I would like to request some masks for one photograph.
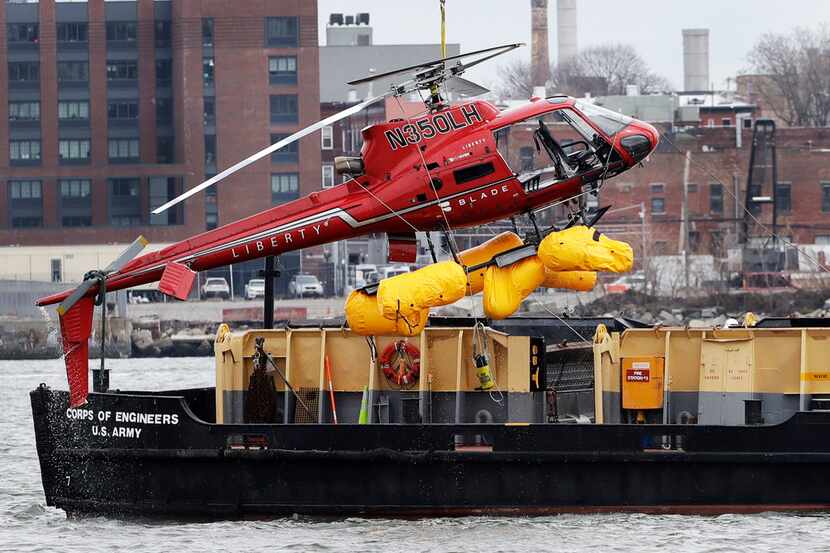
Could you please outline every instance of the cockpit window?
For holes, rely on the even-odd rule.
[[[513,171],[519,175],[519,179],[539,178],[551,182],[572,177],[602,166],[611,148],[603,137],[576,112],[568,107],[522,121],[496,131],[495,135],[499,152]]]
[[[632,122],[632,118],[610,110],[578,99],[575,103],[575,107],[602,130],[610,137]]]

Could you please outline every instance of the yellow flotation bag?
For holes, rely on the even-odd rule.
[[[597,280],[597,273],[592,271],[566,271],[558,272],[545,268],[545,277],[542,286],[548,288],[566,289],[586,292],[592,290],[596,284]]]
[[[522,245],[523,243],[520,237],[512,232],[504,232],[475,247],[460,252],[458,256],[461,262],[467,267],[475,266],[490,261],[495,255]],[[477,294],[483,290],[486,267],[469,273],[468,274],[470,294]]]
[[[543,239],[538,249],[538,255],[546,267],[554,271],[592,271],[625,272],[631,270],[633,263],[633,252],[631,246],[624,242],[613,240],[603,235],[597,230],[584,226],[576,226],[557,232],[553,232]]]
[[[378,307],[377,296],[367,294],[358,290],[353,290],[347,299],[345,306],[345,313],[348,324],[352,331],[359,335],[366,336],[411,336],[418,335],[427,323],[430,309],[424,309],[406,317],[400,317],[396,320],[391,320],[383,317]]]
[[[378,308],[381,316],[394,321],[401,316],[408,318],[416,315],[424,309],[451,304],[465,296],[467,279],[462,266],[452,261],[444,261],[421,268],[415,271],[398,275],[380,281],[377,293]]]
[[[483,306],[485,314],[492,319],[503,319],[513,314],[519,307],[522,301],[541,285],[545,278],[545,269],[538,257],[533,256],[503,268],[495,266],[489,266],[485,273],[483,295]]]

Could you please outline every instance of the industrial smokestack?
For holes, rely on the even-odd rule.
[[[709,79],[709,29],[686,29],[682,30],[683,38],[684,74],[684,91],[691,92],[697,92],[709,90],[710,86]]]
[[[548,0],[531,0],[532,33],[531,42],[531,76],[535,94],[538,87],[544,88],[550,77],[549,44],[548,41]]]
[[[572,58],[576,56],[578,48],[577,35],[577,13],[576,0],[558,0],[557,9],[557,27],[558,63],[560,65]]]

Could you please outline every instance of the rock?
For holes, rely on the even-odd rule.
[[[712,326],[719,327],[723,327],[726,321],[726,316],[724,315],[720,315],[712,319]]]
[[[708,328],[710,325],[706,323],[706,321],[699,319],[690,319],[688,326],[691,328]]]
[[[717,315],[718,309],[719,308],[711,307],[710,308],[706,308],[702,309],[700,314],[702,319],[703,318],[705,319],[709,318],[713,318]]]
[[[635,317],[635,319],[647,324],[651,324],[654,322],[654,318],[649,312],[645,312]]]
[[[675,319],[673,314],[665,310],[661,310],[658,315],[659,319],[665,323],[671,324],[675,323]]]
[[[151,346],[153,341],[152,336],[151,330],[141,328],[139,329],[134,329],[131,334],[131,338],[134,346],[142,349]]]

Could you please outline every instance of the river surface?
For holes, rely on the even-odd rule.
[[[442,518],[415,520],[342,519],[338,520],[288,519],[202,523],[161,522],[139,519],[119,520],[100,517],[67,519],[63,512],[45,505],[35,447],[28,392],[42,382],[65,390],[65,374],[61,360],[44,361],[0,361],[0,552],[99,552],[122,551],[161,552],[217,551],[362,552],[521,552],[550,551],[599,553],[608,551],[661,552],[785,552],[830,551],[830,514],[777,514],[703,516],[616,514],[505,518],[499,517]],[[165,389],[214,385],[212,358],[110,360],[112,387],[126,389]]]

